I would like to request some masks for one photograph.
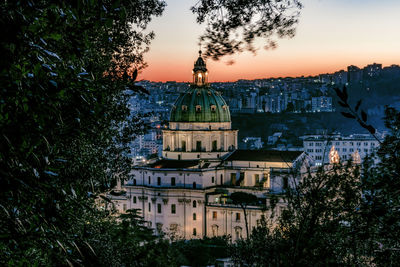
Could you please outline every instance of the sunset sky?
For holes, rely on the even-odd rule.
[[[361,67],[374,62],[383,64],[383,66],[394,64],[400,64],[400,0],[303,0],[304,5],[295,37],[291,39],[278,39],[278,47],[274,50],[265,50],[261,48],[255,56],[248,52],[225,57],[218,61],[207,60],[210,81],[235,81],[239,79],[250,79],[291,76],[312,75],[323,73],[330,73],[347,67],[352,64]],[[137,78],[154,81],[190,81],[193,64],[198,55],[198,38],[201,34],[204,26],[196,24],[194,15],[190,12],[189,7],[196,1],[182,0],[167,0],[167,6],[162,17],[156,18],[151,22],[148,28],[155,31],[156,37],[152,42],[150,51],[146,54],[145,59],[149,66]],[[225,62],[234,59],[235,65],[229,65]]]

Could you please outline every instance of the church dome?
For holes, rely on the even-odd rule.
[[[219,92],[214,91],[208,84],[208,72],[204,61],[201,55],[201,51],[199,51],[199,56],[197,60],[194,64],[193,73],[193,81],[189,89],[184,93],[179,96],[172,108],[170,116],[170,122],[231,122],[229,108]]]
[[[211,87],[200,87],[193,85],[188,91],[179,96],[172,108],[170,116],[170,122],[231,122],[229,108],[219,92],[215,92]]]

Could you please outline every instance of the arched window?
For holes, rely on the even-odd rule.
[[[196,189],[196,182],[193,182],[193,189]]]
[[[193,221],[196,221],[197,217],[196,219],[196,213],[193,213]]]
[[[157,185],[160,186],[161,184],[161,178],[159,177],[157,177]]]
[[[133,198],[133,203],[137,203],[137,197],[135,195]]]
[[[176,183],[175,178],[176,177],[172,177],[171,180],[171,186],[175,186]]]
[[[151,184],[151,177],[149,175],[148,180],[148,184]]]
[[[133,179],[133,185],[136,186],[136,179]]]
[[[193,228],[193,236],[196,236],[197,234],[197,232],[196,228]]]
[[[214,183],[215,181],[214,176],[212,176],[211,182]]]
[[[221,174],[220,177],[220,183],[222,186],[223,182],[223,174]]]
[[[198,112],[201,112],[201,105],[196,105],[195,109],[197,113]]]
[[[197,201],[195,199],[193,202],[193,208],[196,208],[197,206]]]

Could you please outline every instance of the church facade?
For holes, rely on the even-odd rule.
[[[168,129],[163,130],[163,150],[161,159],[143,166],[133,166],[131,173],[122,186],[125,195],[113,200],[117,208],[122,212],[127,209],[139,209],[145,221],[158,233],[164,232],[171,237],[188,239],[226,235],[230,235],[233,241],[246,235],[245,214],[249,231],[255,226],[263,216],[268,217],[271,211],[266,212],[265,207],[272,195],[279,195],[288,184],[287,175],[292,169],[300,165],[304,157],[304,152],[291,151],[238,150],[238,130],[232,129],[229,108],[220,93],[212,89],[208,82],[208,71],[200,51],[199,56],[194,65],[192,83],[189,89],[179,96],[171,110],[169,125]],[[240,205],[234,205],[229,197],[234,192],[244,192],[257,196],[257,201],[246,208],[246,215]],[[285,203],[278,202],[273,212],[279,214]]]

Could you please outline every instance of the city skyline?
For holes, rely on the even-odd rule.
[[[295,77],[315,75],[344,70],[350,65],[355,65],[361,68],[375,62],[387,66],[400,63],[400,54],[397,49],[400,45],[400,36],[393,34],[393,25],[400,25],[400,17],[396,16],[400,11],[400,3],[391,0],[375,1],[357,1],[333,1],[329,0],[317,1],[308,0],[304,3],[295,38],[289,39],[278,39],[278,47],[274,50],[268,50],[260,49],[255,56],[247,52],[232,57],[228,56],[223,58],[219,61],[207,60],[207,64],[211,70],[209,78],[211,82],[235,81],[241,79],[257,79],[283,77]],[[163,17],[154,19],[148,28],[155,31],[156,35],[145,58],[149,66],[139,74],[138,80],[164,81],[180,81],[185,82],[191,80],[191,74],[188,70],[197,56],[198,46],[198,37],[202,32],[203,26],[196,25],[194,16],[190,13],[189,8],[192,3],[181,4],[176,1],[169,1]],[[226,63],[232,60],[236,61],[232,66]]]

